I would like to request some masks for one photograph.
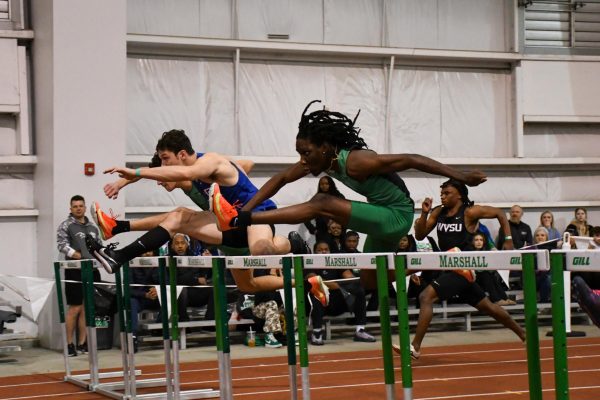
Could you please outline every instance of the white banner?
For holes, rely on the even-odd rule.
[[[548,252],[541,250],[532,250],[522,251],[514,250],[512,251],[494,251],[472,252],[460,252],[454,253],[450,252],[436,253],[401,253],[407,257],[407,268],[417,270],[461,269],[484,270],[522,270],[521,254],[535,254],[537,259],[537,270],[549,270]]]

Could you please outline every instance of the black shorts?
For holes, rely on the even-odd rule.
[[[65,293],[67,305],[77,306],[83,304],[83,297],[82,284],[79,283],[65,282]],[[81,281],[81,269],[66,269],[64,274],[65,276],[65,280]],[[95,268],[93,275],[94,282],[100,282],[100,272]]]
[[[482,288],[476,283],[469,283],[465,277],[453,272],[448,271],[441,274],[431,282],[431,286],[433,287],[441,301],[449,299],[457,295],[460,302],[466,303],[474,307],[482,300],[486,297],[486,295]]]
[[[223,232],[222,241],[222,245],[225,246],[235,248],[248,248],[248,242],[247,229],[243,229],[233,229]],[[275,235],[275,226],[272,224],[270,225],[273,235]]]

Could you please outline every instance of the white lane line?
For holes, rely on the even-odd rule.
[[[381,355],[374,357],[342,358],[335,359],[310,361],[310,365],[328,363],[332,363],[355,362],[382,359]],[[475,363],[466,363],[444,364],[426,366],[420,365],[414,365],[413,361],[412,369],[429,368],[469,365],[478,365],[487,364],[487,362]],[[19,384],[14,384],[0,385],[0,388],[5,388],[25,386],[52,384],[63,382],[59,380],[56,381],[50,381],[34,382]],[[240,369],[264,367],[270,367],[287,366],[287,363],[275,363],[271,364],[261,363],[262,364],[251,365],[233,366],[232,369]],[[461,352],[451,352],[429,353],[422,356],[424,358],[438,356],[470,354],[474,351],[463,351]],[[477,353],[496,353],[501,352],[524,351],[524,347],[513,348],[493,350],[478,350]],[[192,373],[218,371],[218,366],[211,368],[205,368],[186,370],[182,370],[181,373]],[[600,347],[600,344],[590,343],[592,344],[568,344],[568,349],[584,347]],[[577,356],[569,355],[569,360],[582,358],[599,357],[596,355]],[[164,371],[155,373],[145,373],[141,376],[147,377],[160,375],[164,375]],[[502,363],[523,362],[527,361],[523,359],[518,360],[496,361],[492,363],[504,362]],[[546,349],[553,349],[553,346],[541,346],[539,350]],[[552,358],[541,358],[540,361],[545,361],[552,360]],[[138,368],[144,368],[143,365]],[[372,351],[380,351],[378,349]]]
[[[470,398],[474,397],[479,398],[491,396],[502,396],[514,394],[515,395],[523,395],[527,396],[529,393],[529,389],[525,389],[521,391],[509,391],[488,393],[466,394],[443,396],[420,398],[415,398],[415,400],[432,400],[455,399]],[[600,388],[600,386],[584,386],[580,387],[570,387],[568,391],[581,390],[587,390],[596,389]],[[551,389],[542,389],[542,392],[553,392],[556,390],[553,388]]]
[[[62,393],[58,393],[39,395],[30,396],[18,397],[6,398],[2,400],[22,400],[26,399],[47,398],[51,398],[69,396],[75,395],[79,396],[88,394],[96,396],[98,395],[97,393],[86,391],[82,391],[84,392]]]
[[[444,396],[421,398],[415,396],[414,400],[441,400],[445,399],[480,398],[490,396],[495,396],[515,394],[522,395],[528,395],[529,390],[528,388],[520,391],[510,390],[499,392],[485,393],[452,395]],[[377,385],[383,386],[382,381],[377,383],[355,384],[317,387],[311,387],[310,390],[321,390],[342,389],[356,387],[374,386]],[[265,391],[234,394],[234,397],[250,396],[280,393],[289,393],[289,390],[273,390],[269,391]],[[570,387],[569,390],[588,390],[600,388],[600,386],[585,386],[581,387]],[[554,392],[554,389],[543,389],[543,392]]]

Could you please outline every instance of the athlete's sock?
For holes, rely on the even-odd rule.
[[[244,228],[248,226],[252,225],[251,218],[251,212],[249,211],[239,211],[237,216],[232,219],[230,223],[231,227]]]
[[[117,252],[119,261],[126,261],[142,255],[144,253],[158,248],[170,240],[170,235],[168,231],[161,226],[157,226],[143,235],[132,243]]]
[[[116,225],[112,228],[112,232],[110,232],[114,235],[125,232],[129,232],[130,230],[130,221],[126,220],[116,220]]]

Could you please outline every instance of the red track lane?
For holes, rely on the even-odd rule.
[[[517,342],[507,343],[423,348],[421,359],[413,362],[413,396],[415,400],[447,400],[458,399],[501,400],[529,399],[526,353],[523,345]],[[357,400],[385,399],[381,351],[317,354],[310,357],[310,376],[311,398],[315,400],[344,398],[350,396]],[[287,361],[285,357],[232,360],[232,368],[234,399],[239,400],[269,400],[290,399]],[[600,399],[600,338],[568,339],[570,400],[589,400]],[[74,385],[62,381],[62,373],[0,378],[0,399],[28,400],[35,399],[59,399],[72,400],[105,398],[97,394],[89,393]],[[218,374],[216,361],[181,364],[182,389],[197,389],[218,388]],[[554,391],[553,355],[551,341],[543,340],[541,344],[540,354],[544,400],[555,400]],[[140,367],[144,374],[139,379],[160,377],[165,367],[161,365]],[[403,398],[399,358],[395,358],[397,400]],[[144,389],[137,393],[153,392],[157,389]]]

